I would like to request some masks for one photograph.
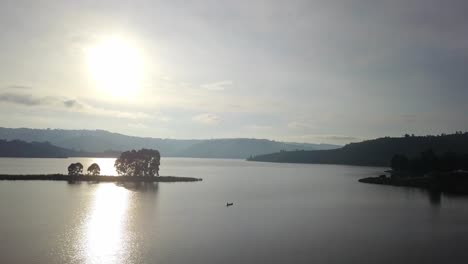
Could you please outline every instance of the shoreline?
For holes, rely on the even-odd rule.
[[[193,182],[202,181],[201,178],[186,177],[166,176],[146,177],[124,176],[109,176],[103,175],[97,176],[87,175],[71,176],[63,174],[26,174],[24,175],[0,174],[0,181],[4,180],[7,181],[33,181],[37,180],[48,181],[78,181],[101,182]]]
[[[456,172],[435,172],[424,175],[423,176],[419,175],[415,177],[409,177],[407,173],[395,173],[389,177],[385,175],[363,178],[357,180],[362,183],[383,185],[394,186],[407,187],[420,188],[433,191],[448,193],[468,195],[468,172]]]

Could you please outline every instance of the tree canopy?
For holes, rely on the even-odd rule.
[[[135,150],[127,151],[123,152],[120,156],[115,162],[114,166],[116,170],[119,175],[129,176],[133,176],[150,177],[159,176],[160,155],[159,151],[151,149],[142,149],[137,151]]]
[[[77,162],[78,163],[73,163],[68,166],[68,174],[71,176],[76,176],[82,174],[83,170],[83,165],[81,163]]]
[[[98,164],[96,163],[94,163],[90,165],[87,170],[88,174],[95,176],[100,175],[100,168]]]
[[[459,154],[451,152],[447,152],[442,155],[436,155],[430,148],[428,150],[421,152],[420,156],[413,158],[409,158],[404,155],[398,154],[394,155],[391,162],[391,166],[393,170],[398,171],[402,171],[417,172],[424,173],[434,171],[443,171],[464,170],[468,170],[468,154]]]

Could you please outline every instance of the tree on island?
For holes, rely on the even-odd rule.
[[[90,165],[87,170],[88,174],[95,176],[101,175],[100,174],[100,168],[98,164],[96,163],[94,163]]]
[[[429,149],[420,153],[419,157],[409,158],[404,155],[397,154],[393,156],[391,162],[391,166],[392,170],[396,171],[405,172],[414,172],[417,177],[418,175],[430,172],[444,172],[460,170],[468,170],[468,154],[462,154],[450,152],[447,152],[442,155],[436,155],[432,149]]]
[[[115,162],[114,166],[116,170],[119,175],[127,176],[131,176],[150,177],[159,176],[160,155],[159,151],[150,149],[142,149],[137,151],[133,150],[123,152],[120,156]]]
[[[391,162],[391,168],[397,171],[400,171],[405,170],[408,168],[409,162],[408,158],[404,155],[398,154],[396,154],[392,157]]]
[[[83,165],[81,163],[77,162],[78,163],[73,163],[68,166],[68,174],[71,176],[75,176],[80,175],[83,171]]]

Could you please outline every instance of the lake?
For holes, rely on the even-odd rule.
[[[160,175],[184,176],[202,178],[203,182],[185,183],[166,183],[139,185],[117,185],[113,183],[75,183],[44,181],[0,181],[0,263],[440,263],[468,258],[468,199],[463,197],[439,195],[416,189],[357,183],[358,178],[379,175],[385,168],[326,165],[260,163],[232,160],[175,158],[162,158]],[[65,173],[69,163],[80,161],[87,167],[93,162],[98,162],[103,174],[114,175],[113,159],[76,158],[68,159],[29,159],[1,158],[0,173],[13,174]],[[226,202],[233,202],[234,206],[226,207]]]

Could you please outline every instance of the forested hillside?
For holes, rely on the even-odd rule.
[[[468,153],[468,133],[457,132],[457,133],[448,135],[428,136],[412,136],[408,135],[398,138],[387,137],[355,143],[348,144],[341,148],[332,150],[304,151],[283,151],[265,155],[260,155],[250,158],[251,161],[281,162],[294,163],[343,164],[373,166],[390,166],[391,159],[396,154],[404,155],[410,158],[419,156],[421,152],[431,149],[436,154],[444,154],[448,152],[463,154]]]

